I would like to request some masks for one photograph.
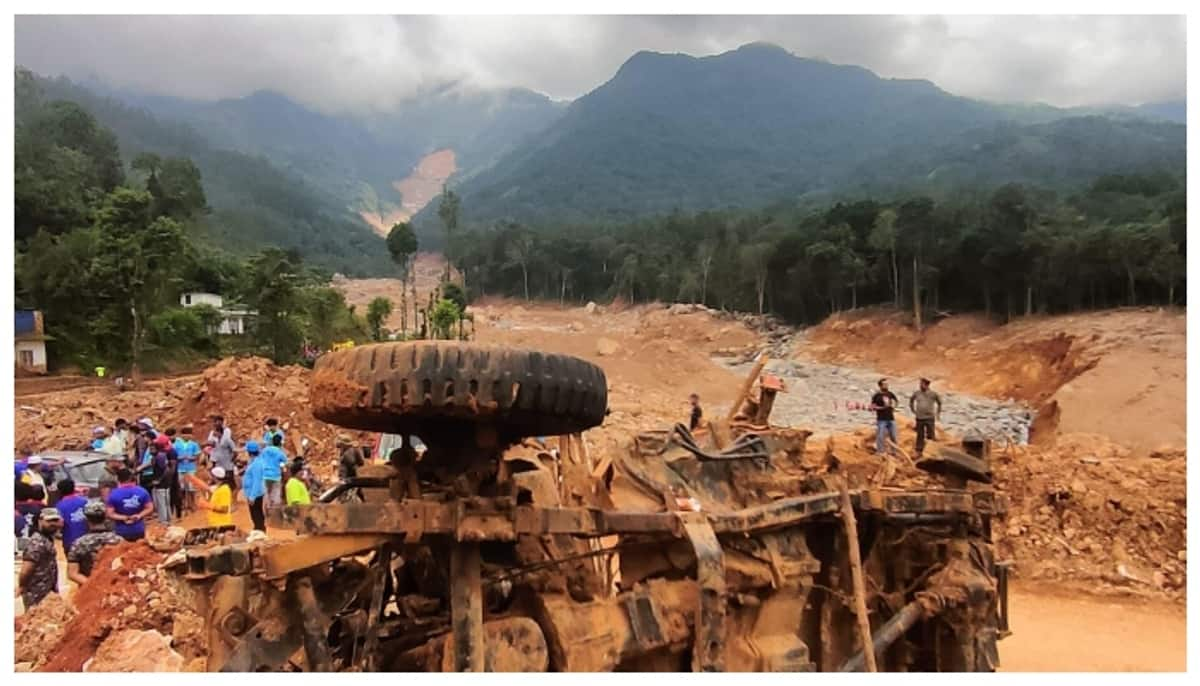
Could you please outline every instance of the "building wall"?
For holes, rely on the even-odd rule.
[[[191,293],[185,293],[180,296],[180,304],[186,307],[194,306],[203,304],[212,306],[219,309],[223,306],[223,299],[220,295],[208,293],[193,292]]]
[[[14,356],[15,362],[18,366],[22,366],[29,371],[42,372],[46,372],[46,353],[44,341],[17,341],[15,344],[15,351]],[[22,351],[28,351],[32,353],[33,360],[31,365],[22,365]]]
[[[241,335],[245,333],[245,319],[240,316],[227,316],[221,320],[218,331],[221,335]]]

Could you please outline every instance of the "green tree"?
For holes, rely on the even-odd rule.
[[[467,297],[465,292],[459,285],[452,282],[448,282],[441,285],[441,294],[442,298],[452,301],[458,306],[460,310],[465,312],[467,305]]]
[[[875,250],[888,254],[890,258],[889,282],[891,287],[894,306],[899,310],[900,304],[900,295],[899,272],[896,253],[896,227],[897,214],[894,209],[886,208],[876,216],[869,239],[869,245]]]
[[[527,302],[530,298],[529,283],[529,267],[536,254],[536,245],[535,238],[532,232],[521,229],[514,230],[506,246],[506,254],[509,265],[519,267],[522,275],[524,298]]]
[[[458,228],[460,208],[460,199],[456,193],[444,184],[438,211],[438,215],[443,227],[446,249],[446,267],[443,281],[449,281],[451,264],[450,248]]]
[[[249,300],[258,312],[256,334],[260,342],[266,342],[272,358],[277,364],[289,363],[298,358],[302,341],[302,332],[298,314],[299,305],[298,288],[300,262],[296,256],[278,248],[267,248],[251,258],[248,263],[250,295]]]
[[[410,265],[411,258],[416,254],[418,247],[418,240],[410,222],[401,222],[393,225],[386,239],[387,247],[392,260],[400,269],[402,278],[406,278]]]
[[[452,339],[454,325],[462,319],[463,313],[455,302],[445,299],[440,299],[434,306],[429,315],[432,336],[436,339],[447,340]]]
[[[393,307],[389,299],[382,297],[376,297],[369,303],[366,318],[372,334],[372,338],[377,341],[383,340],[383,325],[387,318],[391,315]]]
[[[96,213],[96,223],[102,248],[95,261],[97,280],[102,286],[98,296],[107,300],[118,310],[128,312],[129,334],[129,357],[134,378],[138,377],[149,317],[159,308],[172,301],[180,281],[173,268],[173,259],[185,250],[186,240],[181,226],[169,217],[152,217],[151,208],[153,199],[148,192],[118,188],[109,195]],[[124,317],[113,315],[117,321]]]

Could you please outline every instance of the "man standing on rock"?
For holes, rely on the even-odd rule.
[[[939,394],[930,388],[930,380],[926,378],[920,378],[920,389],[911,395],[909,404],[915,418],[916,426],[916,434],[915,453],[917,458],[921,458],[925,445],[926,439],[935,441],[935,423],[939,419],[942,406],[942,401]]]
[[[214,415],[210,418],[214,427],[208,436],[207,442],[212,448],[210,458],[214,464],[221,467],[228,473],[233,473],[235,465],[234,459],[237,447],[233,439],[231,429],[225,426],[224,417],[220,415]]]
[[[41,510],[36,521],[36,529],[31,535],[22,552],[22,562],[18,578],[18,587],[25,611],[37,605],[49,594],[58,590],[58,574],[57,555],[52,541],[62,525],[62,517],[56,509],[47,507]]]
[[[100,500],[90,500],[83,506],[82,511],[89,531],[79,537],[69,549],[67,556],[68,564],[68,578],[81,586],[92,573],[94,561],[104,546],[121,544],[125,540],[106,528],[106,508]]]
[[[890,439],[893,445],[898,443],[894,414],[894,410],[898,403],[897,396],[888,389],[887,378],[878,380],[878,391],[872,396],[870,409],[876,412],[877,431],[876,438],[876,454],[882,454],[885,447],[885,437]],[[889,445],[888,450],[889,454],[895,454],[895,448]]]

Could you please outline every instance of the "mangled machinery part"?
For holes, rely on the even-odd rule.
[[[302,655],[305,669],[598,671],[603,670],[796,671],[853,667],[862,647],[850,625],[848,553],[838,524],[839,496],[802,457],[808,432],[717,421],[706,436],[681,427],[637,436],[629,453],[593,465],[584,446],[560,441],[560,456],[530,442],[508,456],[504,449],[532,427],[577,430],[602,415],[603,373],[592,365],[560,356],[475,350],[456,344],[394,344],[360,349],[320,363],[312,395],[324,416],[352,428],[387,426],[389,432],[413,430],[429,447],[420,462],[402,467],[374,465],[317,505],[285,508],[285,518],[304,536],[294,541],[188,549],[187,576],[214,591],[207,603],[213,669],[281,669]],[[1005,499],[987,489],[948,488],[907,490],[876,487],[849,492],[860,538],[874,630],[866,632],[883,669],[993,669],[996,639],[1005,630],[1002,574],[991,557],[991,520],[1006,511]],[[646,509],[613,509],[609,487],[618,473],[620,486],[645,491]],[[619,588],[608,566],[588,562],[619,557]]]
[[[988,484],[992,483],[992,474],[986,460],[956,449],[943,447],[934,455],[920,459],[915,463],[916,467],[928,472],[942,475],[949,478],[965,481],[972,481]]]
[[[511,617],[488,621],[483,626],[483,641],[484,649],[483,671],[494,672],[546,672],[549,667],[549,653],[545,637],[540,626],[534,620],[524,617]],[[454,635],[452,631],[429,641],[418,647],[404,652],[391,659],[388,670],[444,672],[454,671]]]
[[[925,616],[926,612],[924,605],[918,601],[913,601],[905,606],[874,633],[871,641],[874,655],[878,659],[882,659],[884,651],[900,638],[913,626]],[[863,671],[866,665],[866,656],[865,651],[859,651],[838,670],[842,672],[852,672]]]

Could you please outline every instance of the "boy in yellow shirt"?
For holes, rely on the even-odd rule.
[[[285,486],[285,501],[287,506],[298,505],[307,505],[311,504],[311,500],[307,485],[303,477],[303,469],[302,464],[298,459],[290,465],[288,471],[290,475]]]

